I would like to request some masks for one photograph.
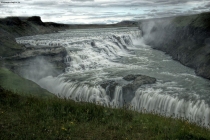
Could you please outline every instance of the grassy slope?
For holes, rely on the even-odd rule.
[[[23,48],[22,47],[21,45],[17,44],[13,36],[6,30],[5,31],[5,26],[4,26],[0,24],[0,56],[10,56],[14,55],[19,52],[21,52]],[[8,28],[9,30],[9,27]]]
[[[161,140],[167,139],[178,140],[205,140],[210,139],[210,131],[188,123],[188,122],[159,116],[150,114],[143,114],[123,109],[114,109],[106,108],[92,104],[86,103],[76,103],[72,101],[53,98],[49,100],[31,97],[20,96],[4,90],[0,87],[0,138],[5,140],[16,139],[18,140],[23,139],[55,139],[59,140],[68,139],[92,139],[109,140],[116,139],[114,140],[123,139],[142,139],[148,140],[152,139]]]
[[[0,84],[3,88],[8,89],[18,94],[22,94],[27,95],[41,97],[54,97],[54,95],[43,89],[38,86],[38,85],[31,81],[23,78],[19,76],[18,75],[13,73],[7,69],[5,68],[0,68]]]

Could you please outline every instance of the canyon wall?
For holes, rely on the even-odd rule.
[[[147,44],[152,46],[154,48],[165,52],[170,55],[173,59],[178,61],[184,65],[195,69],[196,74],[205,78],[210,79],[210,13],[204,13],[200,14],[187,16],[181,16],[177,17],[160,19],[143,21],[141,23],[141,27],[143,31],[145,40]]]

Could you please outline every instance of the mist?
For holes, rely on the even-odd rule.
[[[41,56],[39,57],[34,58],[36,59],[28,60],[24,63],[28,65],[23,67],[18,68],[19,74],[23,77],[27,79],[31,80],[35,82],[37,82],[42,78],[49,76],[56,76],[61,72],[55,68],[57,67],[52,63],[50,63],[48,59],[47,61],[44,57]]]
[[[166,18],[168,19],[156,19],[144,21],[140,23],[140,29],[142,30],[144,43],[148,45],[154,46],[158,46],[161,44],[159,43],[165,42],[166,38],[169,37],[168,34],[169,31],[170,33],[170,38],[173,38],[174,36],[173,31],[170,27],[172,20],[171,18]]]

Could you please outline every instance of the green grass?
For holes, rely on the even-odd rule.
[[[41,88],[35,83],[29,80],[23,78],[16,74],[5,68],[1,68],[0,66],[0,86],[2,86],[4,88],[14,92],[15,93],[29,96],[46,97],[56,97],[53,94],[48,92],[48,91]]]
[[[87,139],[94,140],[121,140],[125,139],[132,140],[130,139],[147,140],[187,140],[206,140],[210,139],[210,131],[208,130],[189,123],[185,121],[162,117],[157,115],[149,114],[144,114],[126,110],[127,109],[112,109],[88,103],[77,103],[73,101],[54,98],[48,99],[44,99],[32,97],[21,96],[0,88],[0,139],[5,140],[23,140],[36,139],[45,140],[49,139],[64,140],[68,139],[79,140]]]
[[[6,38],[7,37],[3,38],[4,37],[0,38],[0,56],[5,57],[12,56],[16,55],[16,54],[21,52],[22,50],[23,52],[23,49],[21,45],[17,44],[13,38],[8,38],[10,37]]]

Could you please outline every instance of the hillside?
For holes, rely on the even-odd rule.
[[[14,91],[12,92],[23,96],[32,96],[46,98],[48,98],[57,97],[51,93],[50,93],[46,90],[43,89],[39,87],[40,86],[31,81],[23,78],[16,74],[15,74],[7,69],[5,68],[0,68],[0,85],[5,89],[9,89],[7,90]]]

